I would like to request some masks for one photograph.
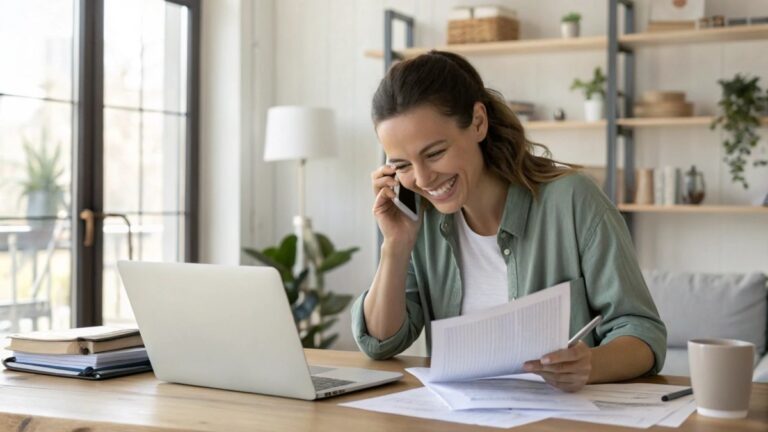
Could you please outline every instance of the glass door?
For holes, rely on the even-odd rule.
[[[123,259],[162,261],[196,261],[197,218],[197,149],[200,0],[0,0],[0,336],[19,331],[105,324],[133,325],[133,316],[116,272],[116,261]]]
[[[0,0],[0,335],[21,331],[70,327],[72,316],[72,243],[71,239],[72,157],[75,139],[76,85],[75,67],[76,63],[76,5],[74,0]]]
[[[163,0],[126,1],[122,0],[104,0],[103,135],[103,178],[102,317],[105,324],[134,324],[133,314],[118,275],[116,264],[118,260],[165,261],[187,261],[188,193],[191,189],[187,183],[189,113],[188,89],[189,85],[190,20],[188,7]]]

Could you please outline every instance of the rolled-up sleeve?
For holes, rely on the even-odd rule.
[[[648,375],[658,374],[665,362],[667,332],[641,273],[629,232],[621,215],[614,207],[607,208],[593,222],[590,235],[582,251],[582,269],[585,279],[590,308],[602,314],[604,320],[597,330],[598,343],[603,345],[620,336],[633,336],[645,342],[653,352],[655,362]]]
[[[409,266],[406,282],[406,317],[400,329],[392,336],[384,340],[379,340],[368,333],[364,312],[364,303],[368,290],[362,293],[353,304],[351,309],[352,319],[352,331],[356,342],[361,351],[372,359],[381,360],[390,358],[404,351],[418,338],[424,326],[424,321],[416,277],[412,265]]]

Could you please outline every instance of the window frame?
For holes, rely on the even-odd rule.
[[[79,0],[77,4],[76,36],[75,49],[77,105],[74,128],[76,137],[74,146],[76,158],[73,162],[73,221],[72,236],[73,242],[72,301],[72,325],[76,327],[102,325],[103,291],[102,281],[103,257],[103,221],[98,216],[95,220],[93,246],[84,246],[85,224],[79,215],[88,208],[97,214],[103,213],[104,151],[103,128],[104,94],[103,78],[104,72],[104,0]],[[201,4],[201,0],[163,0],[188,8],[187,97],[185,180],[184,262],[199,262],[199,159]]]

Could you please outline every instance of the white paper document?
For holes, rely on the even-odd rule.
[[[541,380],[505,378],[487,379],[446,383],[431,383],[426,379],[430,371],[429,368],[409,368],[405,370],[415,376],[446,403],[453,410],[478,409],[496,409],[501,408],[562,411],[597,411],[598,407],[587,398],[577,393],[567,393],[552,387]]]
[[[678,409],[663,419],[657,424],[661,426],[669,427],[674,428],[680,427],[691,414],[696,411],[696,403],[692,395],[687,398],[691,400],[689,400],[688,404]]]
[[[552,412],[552,416],[557,418],[639,428],[646,428],[663,423],[672,427],[676,427],[684,421],[691,412],[690,403],[693,399],[692,395],[666,402],[661,401],[662,395],[687,388],[683,386],[639,383],[635,384],[608,384],[588,385],[578,393],[588,398],[598,406],[599,412]]]
[[[378,412],[459,423],[502,428],[509,428],[535,422],[546,418],[548,414],[534,413],[520,413],[502,409],[490,410],[469,410],[453,411],[427,388],[419,388],[369,399],[340,404],[342,406]]]
[[[431,382],[442,382],[457,381],[519,373],[523,372],[522,367],[524,362],[537,359],[545,354],[567,347],[570,316],[570,284],[565,282],[499,306],[475,313],[431,322],[432,338],[431,370],[429,378]]]

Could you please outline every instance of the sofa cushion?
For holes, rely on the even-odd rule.
[[[686,376],[690,375],[687,349],[681,348],[669,348],[667,351],[663,368],[660,374],[665,375]]]
[[[660,372],[661,375],[690,376],[690,371],[688,354],[688,350],[684,348],[668,348],[663,368]],[[758,382],[768,382],[768,355],[761,357],[758,353],[753,360],[753,364],[755,368],[753,372],[753,381]]]
[[[764,353],[766,348],[766,335],[768,312],[766,277],[763,273],[735,274],[717,274],[646,271],[644,275],[649,289],[661,316],[667,327],[669,347],[687,348],[687,340],[697,338],[733,338],[755,343],[757,353]]]

